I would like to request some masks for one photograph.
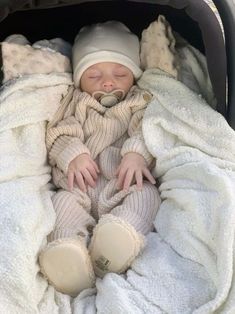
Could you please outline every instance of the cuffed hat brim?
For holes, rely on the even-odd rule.
[[[74,83],[76,87],[78,87],[82,74],[91,66],[98,63],[105,62],[111,62],[120,64],[124,66],[125,66],[131,70],[135,79],[137,79],[141,76],[142,72],[142,70],[129,58],[125,56],[115,52],[109,51],[100,51],[98,52],[94,52],[87,55],[75,66],[73,75],[74,77]]]
[[[131,70],[135,79],[138,79],[142,73],[140,66],[140,46],[138,37],[134,34],[123,24],[117,21],[107,21],[109,22],[95,24],[90,26],[83,27],[80,31],[75,39],[72,56],[73,62],[74,82],[76,87],[79,86],[81,77],[86,69],[95,64],[103,62],[111,62],[120,64],[125,66]]]

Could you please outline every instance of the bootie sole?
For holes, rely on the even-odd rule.
[[[50,243],[44,251],[42,251],[39,257],[39,262],[41,269],[41,271],[47,279],[56,289],[58,291],[71,296],[77,296],[81,291],[94,285],[95,277],[90,258],[87,249],[83,243],[79,240],[67,239],[60,239]]]
[[[127,269],[135,258],[139,253],[144,243],[143,236],[137,233],[133,227],[117,217],[110,215],[105,215],[104,218],[101,218],[97,226],[95,227],[91,243],[89,248],[94,271],[95,271],[96,275],[102,278],[107,272],[121,273],[127,270]]]

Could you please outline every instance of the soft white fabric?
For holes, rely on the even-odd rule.
[[[71,68],[70,61],[67,57],[58,52],[52,50],[46,49],[37,49],[27,44],[23,45],[18,43],[10,42],[1,42],[2,66],[2,70],[4,75],[3,82],[26,75],[35,74],[41,74],[58,73],[71,72]],[[12,35],[12,36],[14,40],[14,35]]]
[[[32,46],[32,47],[43,50],[49,50],[58,52],[63,55],[69,57],[67,58],[71,59],[72,49],[72,45],[68,42],[64,40],[61,38],[54,38],[49,40],[45,39],[34,42],[34,43]]]
[[[172,30],[171,26],[164,16],[159,15],[157,20],[153,21],[142,33],[140,44],[141,50],[140,59],[141,57],[141,67],[145,70],[155,68],[157,68],[173,76],[197,93],[202,95],[211,106],[215,109],[217,102],[212,87],[205,57],[200,51],[192,46],[183,38],[177,33]]]
[[[50,179],[50,168],[47,163],[47,153],[45,145],[45,139],[46,121],[50,121],[58,108],[62,95],[67,93],[68,87],[71,83],[71,74],[58,74],[54,73],[46,75],[38,74],[23,77],[16,80],[11,80],[1,88],[0,95],[0,166],[0,246],[0,313],[37,313],[37,309],[45,292],[47,284],[38,273],[37,254],[48,232],[52,229],[55,217],[51,199],[52,192],[48,183]],[[54,313],[49,311],[46,313]]]
[[[177,39],[177,42],[179,46],[177,49],[178,71],[178,80],[180,81],[195,92],[201,95],[207,102],[212,108],[216,109],[217,103],[214,92],[212,86],[209,74],[205,57],[200,51],[195,48],[182,39],[179,35],[175,34]]]
[[[155,224],[160,237],[172,252],[177,253],[176,258],[169,259],[165,262],[180,265],[177,260],[181,259],[181,266],[186,260],[191,267],[191,271],[181,273],[182,280],[189,284],[196,284],[192,276],[204,281],[204,288],[196,285],[197,293],[203,293],[208,300],[197,309],[200,303],[190,308],[197,313],[235,313],[234,281],[233,277],[235,221],[235,133],[220,114],[210,108],[203,99],[179,82],[158,70],[146,71],[139,83],[140,87],[149,89],[156,97],[146,110],[143,126],[144,135],[148,149],[157,158],[156,173],[161,182],[160,189],[162,201]],[[166,285],[168,272],[162,272],[162,278]],[[174,303],[175,309],[183,301],[179,300]],[[202,271],[194,271],[196,264]],[[183,292],[179,289],[176,293],[178,297]],[[172,309],[166,311],[177,313]],[[177,285],[177,279],[172,285]]]
[[[140,56],[141,62],[141,66],[144,70],[151,68],[158,68],[168,73],[177,78],[179,69],[178,64],[178,57],[177,52],[175,47],[176,41],[172,31],[171,26],[164,16],[159,15],[157,19],[150,24],[142,33],[140,44],[141,50]]]
[[[138,37],[129,30],[123,23],[116,21],[109,21],[104,23],[99,23],[84,27],[81,29],[75,39],[72,51],[73,69],[74,75],[73,75],[75,86],[78,87],[81,76],[88,67],[100,62],[113,62],[121,64],[127,67],[132,71],[135,78],[139,78],[142,73],[140,66],[140,46]]]
[[[30,45],[30,43],[26,37],[24,35],[20,34],[14,34],[7,36],[4,40],[4,42],[12,43],[20,45]]]

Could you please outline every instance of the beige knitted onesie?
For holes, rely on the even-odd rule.
[[[142,134],[141,125],[144,111],[151,98],[151,94],[133,87],[128,94],[125,100],[110,108],[106,108],[89,95],[76,89],[71,88],[67,96],[63,99],[62,104],[53,121],[48,125],[47,138],[47,146],[49,153],[49,161],[53,168],[53,179],[56,186],[60,188],[53,198],[53,203],[57,216],[54,229],[50,236],[50,241],[60,238],[80,236],[88,237],[90,229],[95,225],[98,218],[107,213],[117,216],[129,223],[140,233],[147,234],[152,228],[154,219],[160,203],[160,198],[156,187],[145,180],[141,191],[137,190],[136,185],[132,185],[128,191],[118,190],[116,187],[117,179],[114,174],[121,160],[122,156],[129,152],[136,152],[143,156],[148,166],[153,162],[153,158],[145,146]],[[68,189],[67,182],[67,172],[69,163],[77,156],[83,153],[88,153],[97,163],[100,169],[99,177],[95,189],[88,187],[88,192],[84,194],[76,185],[71,193]]]

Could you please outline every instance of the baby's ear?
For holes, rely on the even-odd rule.
[[[148,28],[143,31],[141,40],[140,45],[141,50],[140,51],[141,67],[145,70],[151,68],[158,68],[170,74],[177,79],[178,74],[177,67],[177,53],[175,47],[175,39],[170,25],[163,15],[159,15],[157,20],[151,23]]]

